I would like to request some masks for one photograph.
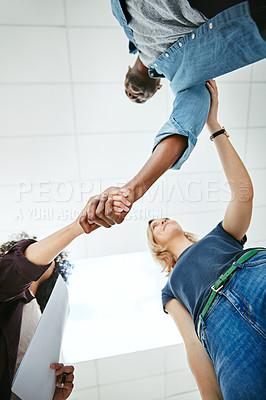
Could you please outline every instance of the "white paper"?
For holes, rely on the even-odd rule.
[[[55,370],[50,369],[50,364],[59,361],[63,334],[67,318],[69,313],[68,296],[68,291],[65,283],[60,274],[56,283],[49,300],[41,317],[31,341],[13,381],[12,390],[17,396],[23,400],[48,400],[52,400],[55,389]]]

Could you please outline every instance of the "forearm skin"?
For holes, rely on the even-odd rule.
[[[48,264],[68,245],[78,236],[83,233],[82,229],[76,221],[71,224],[67,226],[45,238],[39,241],[28,246],[24,254],[32,263],[43,266]]]
[[[160,142],[149,159],[140,171],[132,180],[127,183],[124,187],[132,190],[135,194],[134,202],[135,201],[142,197],[146,192],[154,183],[158,179],[182,156],[188,145],[188,141],[187,137],[177,134],[169,137]]]

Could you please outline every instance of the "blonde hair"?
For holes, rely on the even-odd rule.
[[[154,220],[150,220],[148,224],[147,231],[148,245],[151,251],[152,255],[156,262],[160,264],[162,268],[162,272],[166,272],[166,276],[169,276],[177,260],[174,256],[173,254],[166,250],[166,246],[164,246],[157,244],[154,240],[153,234],[151,228],[151,222]],[[196,235],[192,233],[188,232],[184,232],[184,236],[190,241],[193,243],[196,243],[198,239]]]

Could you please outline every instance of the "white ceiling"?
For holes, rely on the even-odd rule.
[[[96,194],[112,184],[121,184],[133,177],[150,155],[154,136],[171,112],[172,95],[166,82],[162,90],[145,105],[132,105],[124,95],[123,81],[128,65],[134,63],[134,56],[128,56],[127,41],[122,30],[111,14],[109,0],[0,0],[0,51],[1,55],[0,82],[0,241],[6,240],[9,234],[23,230],[40,238],[71,222],[91,195]],[[110,230],[99,229],[89,237],[83,236],[69,246],[71,259],[75,259],[146,250],[146,223],[154,215],[166,215],[179,220],[185,229],[203,235],[222,219],[228,197],[223,174],[213,144],[209,141],[207,132],[203,131],[196,149],[180,172],[167,172],[134,208],[125,223]],[[220,94],[220,123],[226,126],[231,139],[248,167],[254,182],[255,195],[253,220],[248,235],[250,245],[256,244],[265,245],[266,239],[265,225],[266,215],[265,185],[266,177],[266,115],[265,111],[266,63],[263,61],[218,79]],[[169,370],[165,350],[156,349],[155,357],[158,369],[162,367],[156,356],[161,357],[167,375],[152,376],[153,358],[150,354],[146,373],[142,373],[128,383],[128,377],[116,378],[109,382],[104,381],[101,388],[94,384],[89,388],[78,384],[78,397],[73,393],[73,399],[131,399],[124,393],[132,393],[132,398],[186,400],[199,398],[197,392],[177,395],[175,383],[190,382],[183,392],[194,389],[193,385],[182,373],[177,380],[175,369]],[[82,379],[92,379],[97,364],[93,364],[90,371],[88,364],[80,375]],[[95,375],[98,381],[104,376],[110,377],[110,373],[117,364],[115,359],[103,374]],[[137,371],[142,361],[137,360],[119,371]],[[177,354],[171,350],[172,358]]]
[[[150,155],[154,136],[171,111],[172,95],[166,82],[163,89],[145,105],[131,104],[123,93],[123,80],[128,64],[133,64],[134,56],[128,56],[127,41],[120,27],[111,14],[109,0],[94,1],[82,0],[52,0],[44,2],[40,0],[0,0],[0,50],[2,55],[0,81],[0,142],[1,146],[0,191],[0,240],[6,240],[8,234],[23,230],[42,237],[68,223],[74,218],[90,196],[99,192],[112,184],[122,184],[135,175]],[[196,149],[180,172],[168,172],[135,207],[124,224],[109,231],[99,230],[89,237],[81,237],[69,247],[72,259],[146,250],[145,230],[147,219],[154,215],[168,215],[178,218],[187,229],[203,234],[213,227],[222,217],[226,202],[218,200],[224,191],[224,179],[213,144],[209,142],[207,133],[203,131]],[[266,65],[264,61],[218,79],[220,92],[220,120],[227,128],[235,145],[247,163],[255,183],[255,205],[254,218],[249,237],[252,243],[266,239],[265,231],[262,222],[266,212],[264,187],[259,183],[266,179],[266,166],[264,152],[266,121],[264,107],[264,96],[266,84]]]

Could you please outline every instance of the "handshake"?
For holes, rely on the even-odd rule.
[[[85,233],[89,233],[101,226],[109,228],[113,225],[122,223],[134,203],[137,199],[135,193],[132,189],[124,187],[121,188],[117,187],[110,187],[101,194],[90,198],[82,212],[78,218],[79,223]]]

